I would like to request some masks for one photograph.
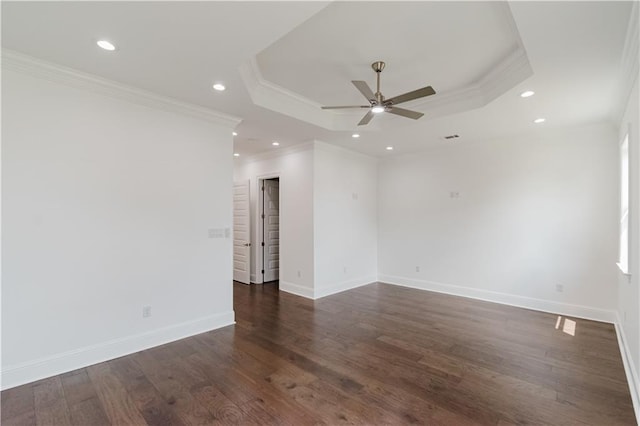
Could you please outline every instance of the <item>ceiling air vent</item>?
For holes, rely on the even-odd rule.
[[[444,136],[445,141],[446,140],[449,140],[459,138],[459,135],[458,134],[454,134],[452,135]]]

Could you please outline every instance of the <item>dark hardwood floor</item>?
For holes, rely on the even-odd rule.
[[[636,423],[613,325],[576,319],[575,337],[556,329],[557,315],[382,284],[373,284],[314,301],[277,291],[277,284],[250,287],[234,283],[234,301],[237,324],[176,342],[2,392],[2,425],[83,425],[282,424],[295,425],[318,424],[392,424],[469,425],[551,424],[632,425]]]

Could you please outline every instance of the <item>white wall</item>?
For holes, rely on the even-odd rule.
[[[317,141],[313,141],[293,148],[256,156],[236,163],[234,170],[234,181],[250,180],[252,257],[251,264],[252,282],[261,282],[259,271],[261,254],[260,240],[257,236],[259,178],[280,176],[280,289],[309,298],[317,298],[375,281],[377,276],[377,161],[369,157]]]
[[[231,128],[170,112],[165,112],[4,69],[2,76],[2,227],[4,231],[2,243],[2,385],[6,388],[232,323],[232,247],[230,239],[208,239],[208,228],[232,227],[232,141]],[[152,305],[152,317],[142,319],[142,306]]]
[[[367,156],[320,142],[316,142],[314,153],[314,244],[315,271],[314,290],[315,297],[318,297],[377,281],[377,160]]]
[[[250,180],[251,230],[251,268],[252,282],[261,282],[260,273],[256,274],[256,259],[261,256],[260,240],[257,238],[256,231],[258,227],[257,219],[258,179],[266,177],[279,176],[280,206],[280,289],[307,297],[313,297],[314,264],[313,239],[313,143],[309,143],[279,155],[269,154],[255,157],[246,161],[238,161],[234,170],[234,181]]]
[[[541,130],[527,135],[489,142],[474,143],[472,138],[415,155],[389,159],[379,164],[379,280],[557,312],[613,321],[616,303],[617,201],[617,137],[613,129],[605,125],[593,125],[578,128]],[[556,292],[556,284],[564,285],[564,292]],[[459,192],[459,198],[451,198],[451,192]]]
[[[622,274],[618,269],[618,294],[617,307],[621,329],[626,346],[627,354],[629,358],[636,392],[635,399],[637,404],[640,364],[640,295],[639,291],[640,279],[640,174],[640,109],[638,104],[640,97],[638,86],[637,78],[632,90],[620,128],[618,141],[620,142],[629,131],[630,161],[630,251],[629,257],[630,276]]]

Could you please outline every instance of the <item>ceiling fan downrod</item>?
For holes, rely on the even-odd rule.
[[[385,66],[385,62],[381,61],[377,61],[371,64],[373,69],[376,73],[377,79],[377,90],[375,94],[377,104],[381,106],[384,99],[384,98],[381,93],[380,88],[380,75]]]

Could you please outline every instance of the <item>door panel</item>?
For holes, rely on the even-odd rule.
[[[264,271],[264,282],[279,280],[279,181],[275,179],[264,180],[264,212],[265,216],[264,223],[264,242],[265,244],[263,253]]]
[[[234,228],[233,237],[233,279],[246,284],[250,284],[250,233],[249,180],[246,181],[234,183],[233,199],[233,224]]]

